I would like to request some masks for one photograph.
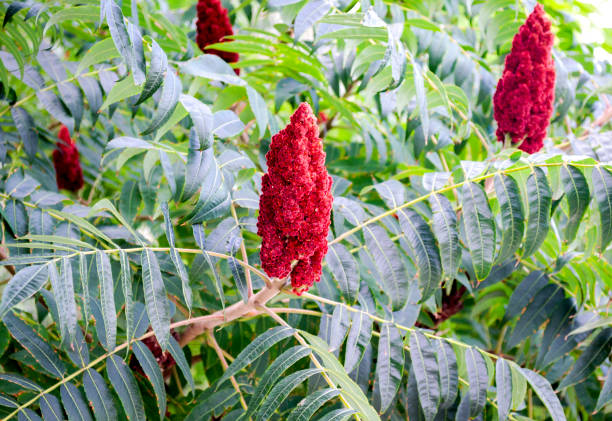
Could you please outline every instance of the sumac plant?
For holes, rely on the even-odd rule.
[[[2,1],[0,7],[0,420],[412,420],[604,420],[612,418],[612,316],[612,251],[612,65],[598,58],[612,43],[582,43],[580,35],[591,14],[606,14],[585,2],[382,0],[123,0]]]

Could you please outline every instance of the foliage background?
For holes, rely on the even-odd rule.
[[[216,48],[240,52],[241,77],[215,56],[201,54],[194,43],[195,3],[183,1],[81,1],[1,3],[0,142],[3,258],[0,339],[0,417],[27,419],[159,419],[310,419],[407,419],[605,419],[610,416],[612,330],[608,313],[612,272],[608,245],[612,236],[612,175],[608,172],[611,150],[610,64],[594,59],[594,49],[612,50],[609,36],[600,45],[580,43],[576,16],[597,12],[588,3],[543,1],[556,35],[554,55],[557,73],[555,112],[544,151],[529,157],[495,141],[491,99],[512,39],[534,4],[511,1],[263,1],[225,2],[237,36]],[[299,298],[257,269],[259,238],[255,235],[259,188],[269,142],[302,100],[309,102],[320,117],[329,172],[334,176],[332,226],[322,282]],[[78,145],[87,185],[77,194],[57,191],[50,158],[60,123],[69,127]],[[152,334],[177,364],[153,345]]]

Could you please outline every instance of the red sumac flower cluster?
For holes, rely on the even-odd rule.
[[[325,154],[322,147],[322,141],[318,136],[318,128],[316,119],[309,105],[303,102],[292,116],[288,126],[273,137],[267,157],[268,172],[262,177],[262,190],[258,223],[258,234],[262,237],[261,258],[262,267],[270,277],[284,278],[290,275],[294,291],[299,294],[321,279],[321,262],[327,252],[327,236],[330,224],[330,215],[333,198],[331,192],[332,181],[325,166]]]
[[[538,4],[514,37],[510,54],[505,58],[505,67],[494,96],[494,116],[498,126],[496,134],[499,141],[503,142],[508,134],[514,143],[520,144],[519,149],[529,153],[538,152],[542,147],[553,109],[555,78],[555,70],[551,52],[554,38],[550,28],[550,22],[545,15],[542,6]]]

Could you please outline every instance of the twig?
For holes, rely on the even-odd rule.
[[[0,260],[5,260],[9,258],[8,253],[7,253],[5,248],[4,247],[0,247]],[[14,266],[12,265],[5,265],[6,270],[12,275],[15,275],[16,272]]]
[[[248,294],[249,299],[253,295],[253,291],[251,275],[249,270],[246,270],[245,272]],[[243,237],[240,246],[242,257],[243,262],[248,266],[248,257],[245,244]],[[236,211],[234,203],[232,202],[230,207],[232,215],[240,230],[240,223]]]
[[[228,364],[225,358],[223,351],[218,344],[216,340],[212,331],[208,330],[207,334],[208,338],[208,342],[211,347],[215,350],[223,368],[225,372],[228,368]],[[230,376],[230,380],[234,388],[239,396],[241,405],[246,412],[248,407],[245,401],[239,386],[234,376]]]

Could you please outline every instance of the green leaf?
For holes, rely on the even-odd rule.
[[[119,254],[120,256],[120,263],[121,267],[120,276],[122,285],[122,289],[124,297],[124,309],[126,320],[126,338],[129,343],[134,337],[134,307],[133,303],[132,280],[131,270],[128,256],[126,252],[122,249]]]
[[[132,74],[131,74],[122,80],[115,83],[108,94],[104,102],[100,108],[100,112],[116,102],[122,101],[126,99],[135,95],[139,94],[141,90],[140,86],[135,85]]]
[[[549,279],[547,274],[538,270],[537,270],[530,273],[525,277],[514,291],[508,303],[505,317],[508,320],[522,313],[524,308],[526,308],[531,299],[542,289],[548,284]]]
[[[420,123],[420,128],[426,143],[428,142],[429,130],[429,119],[427,102],[422,71],[419,65],[411,55],[410,59],[413,67],[413,71],[417,105],[419,111]]]
[[[116,4],[114,0],[105,0],[105,14],[111,36],[116,48],[120,55],[125,61],[128,68],[132,70],[131,76],[133,76],[133,71],[136,64],[136,60],[124,19],[121,7]]]
[[[300,10],[295,19],[294,28],[294,37],[297,41],[308,29],[312,28],[316,21],[317,21],[327,14],[332,5],[330,1],[326,0],[316,0],[307,2],[305,6]]]
[[[330,412],[321,417],[316,421],[343,421],[347,420],[351,416],[357,412],[351,409],[344,408],[342,409],[337,409]]]
[[[24,421],[22,420],[29,421],[42,421],[42,419],[37,414],[37,413],[27,408],[23,408],[20,413],[19,411],[18,417],[18,421]]]
[[[504,358],[498,358],[496,362],[495,375],[496,389],[497,397],[498,415],[499,421],[505,421],[508,417],[510,410],[512,407],[512,390],[513,386],[512,381],[512,376],[509,364]]]
[[[230,365],[219,380],[217,385],[221,385],[225,381],[251,363],[276,343],[294,334],[295,330],[289,327],[280,326],[268,330],[257,337],[245,347]]]
[[[323,390],[317,391],[309,395],[297,404],[296,408],[291,412],[287,418],[287,421],[308,421],[325,403],[339,395],[340,391],[336,389],[325,389]]]
[[[233,85],[242,86],[246,86],[246,84],[241,78],[236,75],[234,71],[226,62],[216,55],[210,54],[203,54],[205,55],[198,56],[188,61],[184,62],[180,65],[182,73],[188,74],[213,80],[224,82]]]
[[[484,280],[490,272],[493,264],[495,249],[495,225],[491,211],[485,194],[483,189],[480,185],[473,182],[468,182],[463,185],[462,194],[463,220],[464,224],[466,240],[478,281]]]
[[[285,351],[274,360],[262,375],[258,383],[248,404],[247,417],[254,413],[258,408],[274,384],[283,374],[291,366],[311,353],[311,349],[300,345],[297,345]]]
[[[608,370],[607,376],[598,398],[595,411],[598,412],[605,406],[612,401],[612,370]]]
[[[522,340],[535,333],[538,328],[552,316],[558,306],[564,299],[564,293],[562,288],[557,285],[550,284],[538,292],[522,314],[517,322],[507,343],[508,347],[511,348],[519,344]]]
[[[69,421],[86,421],[90,420],[93,421],[87,405],[83,399],[81,391],[72,383],[68,382],[69,383],[62,384],[60,390],[63,404],[68,416]]]
[[[230,110],[220,110],[222,111],[215,112],[213,116],[213,134],[221,138],[229,138],[237,135],[243,131],[245,126],[236,114]]]
[[[83,375],[83,385],[87,398],[91,405],[96,419],[98,421],[113,421],[117,419],[117,411],[114,404],[114,401],[103,377],[98,372],[93,369],[87,369]]]
[[[610,354],[612,350],[612,328],[607,328],[602,330],[592,341],[582,354],[576,361],[568,375],[564,377],[559,386],[558,390],[574,385],[580,382],[590,375]]]
[[[38,136],[33,119],[22,107],[11,107],[11,115],[20,137],[23,142],[24,148],[28,157],[32,158],[35,156],[38,149]]]
[[[573,166],[564,165],[561,169],[561,178],[568,204],[569,212],[569,216],[565,231],[565,238],[570,244],[575,238],[581,221],[588,207],[590,200],[590,193],[587,181],[585,177],[580,170]]]
[[[4,373],[0,373],[0,381],[5,382],[11,383],[12,385],[16,385],[24,389],[40,392],[44,390],[31,380],[19,375],[15,374]]]
[[[405,237],[410,247],[412,257],[418,270],[419,286],[421,290],[421,302],[426,301],[435,291],[439,286],[442,279],[442,269],[440,255],[433,234],[426,221],[415,211],[411,209],[403,209],[398,212],[399,222]]]
[[[499,174],[494,177],[495,189],[501,212],[502,237],[500,247],[496,261],[502,262],[512,257],[516,251],[520,246],[523,236],[524,230],[524,217],[522,201],[520,191],[517,183],[512,176]]]
[[[164,217],[166,237],[170,246],[170,256],[173,263],[181,280],[183,296],[189,311],[191,313],[192,299],[192,292],[186,268],[179,253],[175,247],[174,231],[171,218],[170,218],[168,206],[167,202],[162,202],[161,207],[162,213]]]
[[[161,94],[156,111],[151,120],[149,127],[140,134],[144,135],[152,133],[161,127],[169,120],[177,105],[182,89],[182,85],[180,80],[171,68],[168,68],[165,75]]]
[[[111,355],[107,360],[107,375],[115,391],[119,397],[126,414],[130,421],[145,421],[145,417],[144,406],[136,380],[130,368],[125,364],[123,360],[116,355]]]
[[[382,41],[386,42],[388,39],[387,31],[383,28],[359,26],[361,27],[349,28],[345,28],[330,32],[329,32],[317,38],[320,39],[348,39],[367,40]]]
[[[522,257],[525,258],[536,252],[540,247],[546,238],[550,225],[550,218],[552,199],[552,193],[545,174],[541,168],[537,167],[533,167],[533,172],[528,178],[526,184],[528,205],[529,211],[527,221],[527,228]]]
[[[66,370],[64,365],[50,345],[35,331],[14,314],[11,312],[4,315],[4,322],[14,339],[19,342],[24,349],[31,355],[42,368],[56,378],[62,378]]]
[[[225,299],[222,286],[221,281],[217,272],[215,268],[215,265],[211,257],[205,247],[205,236],[203,228],[201,224],[192,224],[193,235],[197,245],[201,250],[203,256],[210,268],[212,272],[215,279],[215,283],[216,291],[222,304],[223,308],[225,308]]]
[[[358,264],[353,256],[344,245],[337,243],[331,245],[325,258],[329,268],[334,277],[338,282],[342,294],[349,304],[353,304],[356,300],[359,289],[360,277]]]
[[[134,105],[139,105],[154,94],[162,84],[164,79],[164,74],[168,67],[168,63],[166,54],[153,38],[151,44],[152,50],[150,63],[142,93]]]
[[[188,95],[180,94],[180,102],[190,115],[194,128],[199,140],[199,151],[206,150],[212,146],[213,139],[212,135],[213,125],[213,114],[209,107],[193,97]]]
[[[355,409],[365,419],[373,421],[380,420],[379,415],[369,403],[361,388],[349,377],[344,369],[335,356],[327,350],[326,343],[320,338],[303,331],[299,331],[301,336],[305,337],[317,355],[323,367],[327,370],[326,374],[335,385],[340,387],[341,393],[344,399],[348,404],[350,408]]]
[[[440,248],[441,261],[444,273],[446,279],[454,279],[459,267],[461,260],[461,249],[459,243],[459,239],[457,225],[457,216],[450,201],[444,196],[440,194],[431,194],[433,195],[428,199],[433,212],[433,218],[432,227]]]
[[[64,420],[62,407],[59,400],[56,396],[49,393],[41,395],[40,402],[40,408],[44,421],[62,421]]]
[[[600,247],[603,252],[612,239],[612,174],[605,168],[598,166],[592,170],[592,180],[594,191],[594,195],[598,206],[600,217],[600,222],[599,229],[601,234]]]
[[[80,74],[91,66],[96,64],[109,61],[120,56],[114,44],[113,40],[109,37],[95,43],[87,52],[80,61],[75,73],[76,74]]]
[[[331,319],[329,322],[330,337],[328,342],[330,351],[334,352],[338,352],[346,336],[350,323],[351,313],[343,306],[336,306],[333,311]]]
[[[264,136],[268,122],[268,112],[267,107],[265,101],[261,95],[253,87],[247,86],[246,90],[250,108],[254,115],[257,123],[260,138]]]
[[[465,350],[465,360],[467,373],[468,377],[469,387],[470,417],[475,417],[481,413],[486,403],[488,379],[487,367],[484,359],[480,352],[473,347],[470,347]]]
[[[208,220],[216,218],[226,213],[229,208],[231,201],[230,195],[224,182],[223,177],[216,160],[213,155],[211,148],[204,154],[209,154],[210,158],[205,177],[202,183],[198,201],[190,216],[189,222],[193,224],[204,222]]]
[[[3,394],[0,394],[0,406],[13,408],[17,408],[20,406],[13,399]],[[42,406],[41,404],[41,408],[42,410]],[[58,420],[61,421],[61,419]]]
[[[29,298],[39,291],[46,282],[48,278],[48,266],[46,265],[37,265],[25,267],[16,273],[9,281],[4,288],[0,305],[0,320],[2,320],[11,308]]]
[[[448,408],[452,406],[456,399],[458,392],[458,369],[456,356],[452,347],[449,343],[441,339],[435,341],[437,359],[439,368],[440,386],[440,404],[441,408]]]
[[[162,373],[155,357],[146,345],[141,341],[133,342],[132,349],[140,365],[153,387],[158,405],[160,418],[162,421],[165,417],[166,411],[166,396],[165,385]]]
[[[169,345],[168,349],[174,359],[179,367],[184,376],[187,380],[191,388],[191,392],[194,394],[196,389],[192,373],[191,372],[191,368],[186,359],[185,355],[180,346],[173,336],[169,336]]]
[[[96,264],[100,290],[100,301],[102,316],[104,321],[105,333],[105,337],[100,339],[107,351],[114,350],[116,343],[117,317],[114,296],[114,288],[112,271],[109,256],[102,251],[96,251]]]
[[[79,275],[81,282],[81,291],[82,295],[81,300],[81,306],[83,313],[83,317],[86,328],[87,326],[91,315],[89,305],[90,305],[89,290],[89,277],[87,265],[87,259],[85,254],[79,254]]]
[[[185,421],[198,421],[209,418],[211,414],[213,414],[220,417],[227,408],[231,408],[239,401],[239,394],[232,388],[223,389],[211,394],[212,388],[209,388],[198,396],[197,400],[198,404],[193,408],[184,420]]]
[[[553,420],[554,421],[567,421],[562,406],[548,381],[542,376],[528,369],[522,368],[521,371],[523,375],[546,407]]]
[[[320,369],[316,368],[314,369],[303,369],[289,375],[280,380],[272,389],[259,410],[256,419],[257,421],[268,420],[280,405],[296,387],[310,377],[323,371]]]
[[[391,302],[392,309],[397,310],[403,307],[408,298],[408,276],[405,268],[396,246],[391,240],[384,229],[377,225],[364,226],[364,234],[367,249],[371,254],[376,265],[380,273],[380,281],[384,287],[384,291],[389,298]]]
[[[74,6],[61,9],[58,12],[53,14],[47,22],[43,31],[43,35],[45,34],[49,27],[64,21],[72,21],[95,22],[97,19],[101,9],[97,6],[92,6],[84,5],[82,6]]]
[[[410,353],[413,369],[418,387],[420,404],[427,421],[433,420],[438,412],[438,407],[440,399],[440,389],[436,353],[426,337],[420,331],[416,330],[410,334]]]
[[[384,413],[388,409],[397,393],[402,378],[404,362],[403,341],[398,329],[391,323],[383,323],[381,327],[378,345],[378,350],[376,372],[377,389],[379,394],[380,402],[379,412]]]
[[[54,290],[54,294],[60,315],[60,321],[62,320],[71,343],[75,340],[75,332],[77,328],[77,311],[75,298],[72,268],[70,259],[64,256],[61,260],[61,275],[58,280],[58,290]],[[51,263],[51,264],[55,270],[55,264]]]
[[[138,188],[138,184],[133,180],[127,180],[121,189],[121,196],[119,200],[119,211],[129,221],[133,221],[138,213],[138,209],[142,201],[142,197]],[[116,139],[112,139],[106,146],[108,148]]]
[[[166,291],[157,259],[153,251],[147,248],[142,250],[142,274],[144,294],[147,313],[156,337],[163,351],[167,350],[170,331],[170,317]]]

